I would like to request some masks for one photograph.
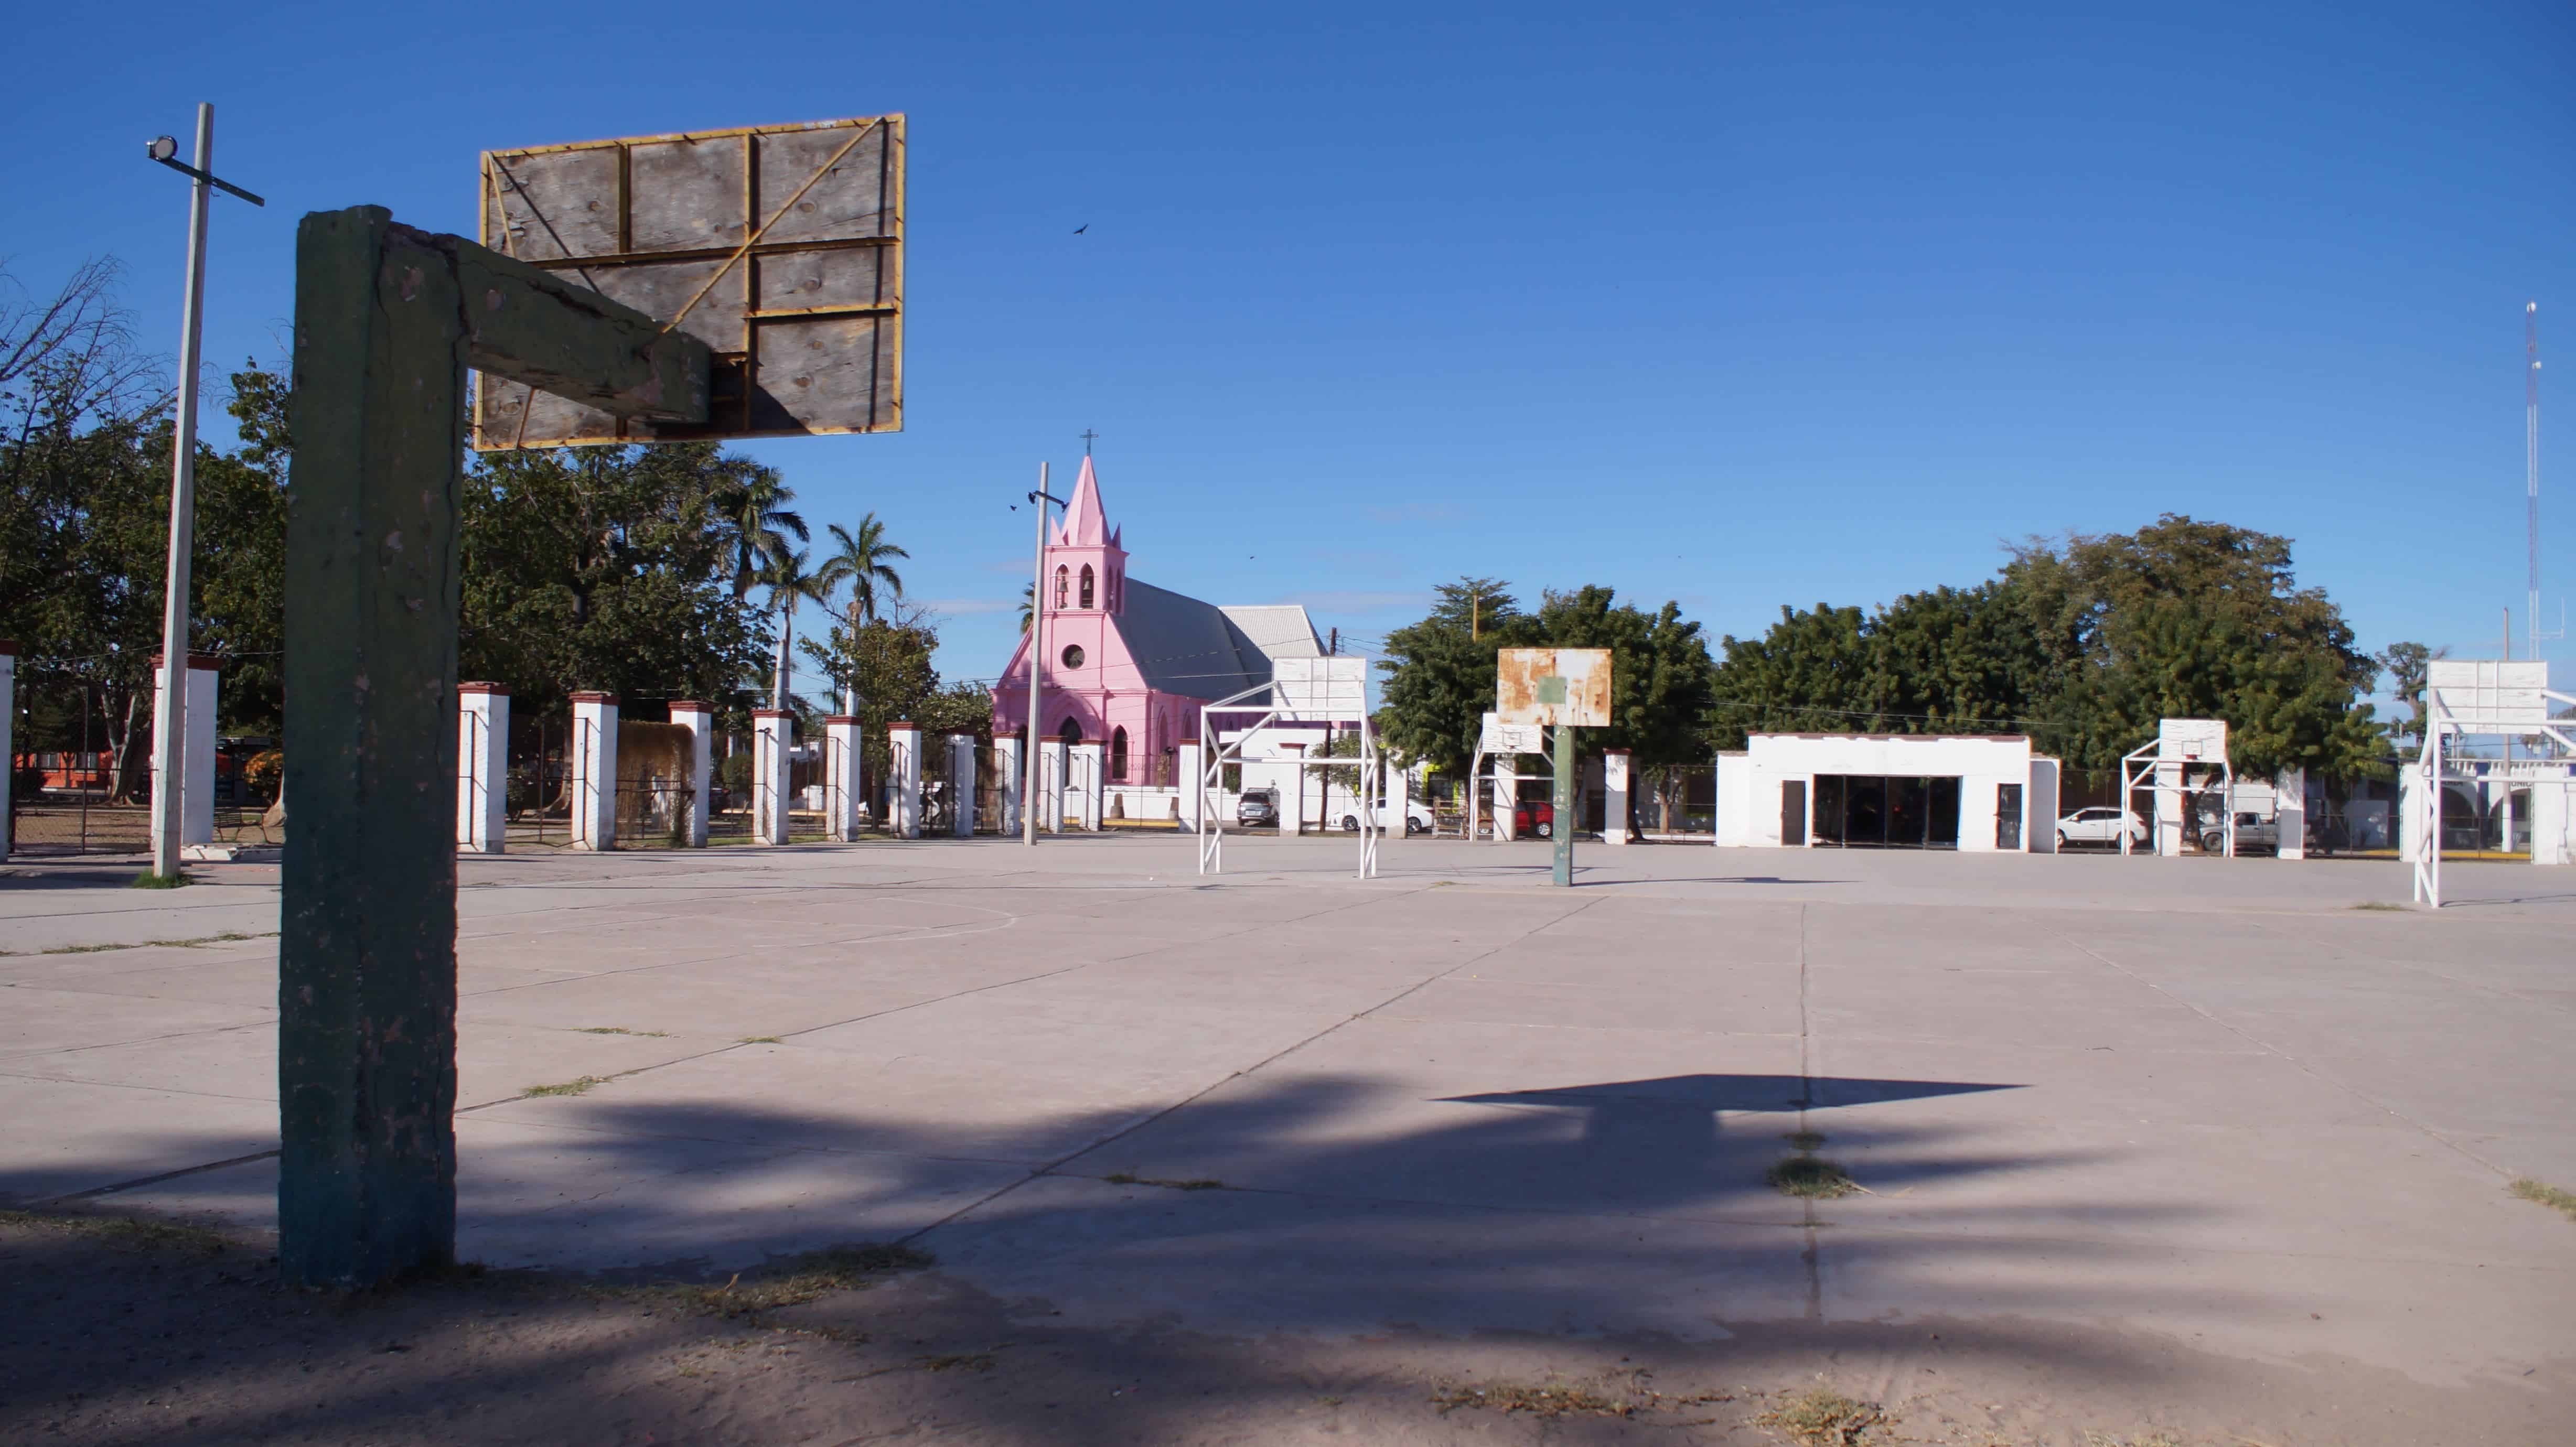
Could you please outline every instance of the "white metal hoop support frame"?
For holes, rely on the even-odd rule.
[[[2180,796],[2178,811],[2188,838],[2192,796],[2217,788],[2226,806],[2223,811],[2224,855],[2231,858],[2236,856],[2235,789],[2231,759],[2222,752],[2214,762],[2218,772],[2214,786],[2206,777],[2198,788],[2189,783],[2187,770],[2196,765],[2206,771],[2213,760],[2165,757],[2161,740],[2124,755],[2119,827],[2120,849],[2124,858],[2132,853],[2133,838],[2128,821],[2130,804],[2138,791],[2147,790],[2153,795],[2171,792]],[[2176,766],[2178,783],[2165,784],[2155,778],[2158,769],[2165,765]]]
[[[1316,768],[1356,768],[1359,774],[1356,813],[1359,823],[1360,857],[1355,877],[1363,880],[1378,877],[1380,827],[1375,801],[1383,797],[1383,761],[1364,705],[1346,710],[1291,702],[1276,679],[1201,707],[1200,737],[1205,743],[1197,812],[1198,873],[1221,874],[1223,829],[1212,800],[1219,793],[1224,765],[1244,763],[1243,744],[1273,723],[1318,723],[1356,726],[1362,750],[1358,758],[1314,757],[1259,761],[1275,765],[1294,762],[1300,771]],[[1232,742],[1223,742],[1215,720],[1218,714],[1252,721],[1232,730]]]
[[[2547,718],[2548,703],[2576,705],[2576,696],[2543,687],[2522,690],[2540,699],[2536,709],[2526,700],[2500,697],[2503,680],[2467,685],[2427,686],[2423,692],[2427,710],[2423,744],[2415,766],[2421,785],[2415,809],[2423,843],[2413,862],[2412,899],[2437,910],[2442,907],[2441,878],[2444,791],[2449,783],[2476,783],[2489,776],[2451,768],[2444,740],[2475,735],[2514,737],[2546,737],[2571,756],[2576,756],[2576,737],[2571,737],[2568,720]],[[2464,694],[2470,707],[2455,711],[2450,705],[2453,693]],[[2544,767],[2552,761],[2531,761]]]

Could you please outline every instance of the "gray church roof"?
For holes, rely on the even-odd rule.
[[[1124,584],[1123,611],[1113,620],[1146,684],[1158,690],[1213,701],[1269,682],[1273,656],[1319,656],[1323,651],[1303,608],[1297,605],[1222,608],[1130,578]]]

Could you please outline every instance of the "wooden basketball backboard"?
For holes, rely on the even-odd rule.
[[[1498,656],[1497,715],[1501,723],[1606,728],[1611,722],[1611,653],[1607,649],[1500,649]]]
[[[480,238],[487,247],[559,275],[701,339],[714,352],[708,422],[686,425],[616,417],[516,383],[477,378],[473,446],[482,449],[894,431],[901,430],[905,117],[897,115],[629,138],[482,153]]]

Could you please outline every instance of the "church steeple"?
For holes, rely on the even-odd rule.
[[[1060,545],[1120,547],[1119,533],[1108,527],[1091,457],[1085,456],[1073,495],[1067,506],[1062,527],[1055,541]]]
[[[1049,605],[1057,610],[1123,612],[1125,556],[1119,531],[1108,526],[1092,461],[1086,455],[1061,526],[1049,544],[1049,571],[1055,596]]]

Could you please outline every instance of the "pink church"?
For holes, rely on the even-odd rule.
[[[1302,605],[1216,606],[1131,579],[1120,531],[1108,526],[1092,463],[1086,456],[1063,521],[1044,549],[1046,665],[1040,671],[1040,724],[1046,734],[1069,742],[1105,742],[1107,784],[1167,786],[1175,783],[1177,746],[1198,733],[1200,707],[1269,681],[1275,657],[1321,657],[1325,651]],[[994,690],[993,729],[997,738],[1016,734],[1023,727],[1028,697],[1029,637],[1024,634]]]

